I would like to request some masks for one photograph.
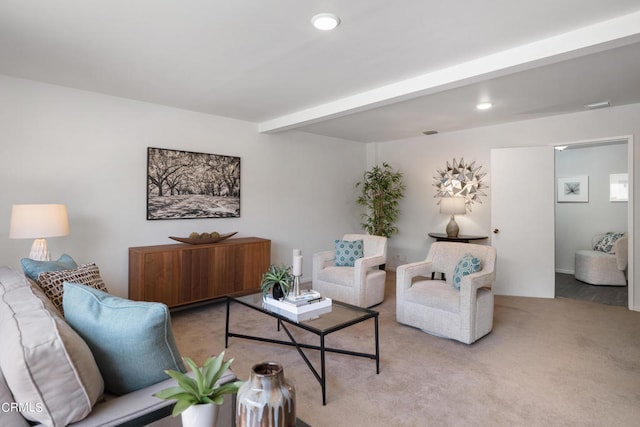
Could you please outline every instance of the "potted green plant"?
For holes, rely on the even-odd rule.
[[[274,299],[281,299],[290,292],[293,282],[293,277],[290,266],[271,264],[266,272],[263,274],[261,282],[261,289],[265,297],[270,291]]]
[[[384,162],[381,167],[377,165],[364,173],[363,177],[363,181],[356,183],[356,188],[361,188],[361,193],[356,202],[365,207],[366,211],[362,216],[364,220],[361,225],[368,234],[389,237],[398,232],[398,228],[394,225],[399,216],[399,200],[404,196],[404,192],[406,188],[402,180],[403,176],[401,172],[397,171],[393,171],[389,164]]]
[[[202,425],[215,426],[218,414],[219,405],[224,403],[224,394],[236,394],[243,381],[240,381],[220,385],[216,383],[229,368],[234,359],[224,362],[224,351],[215,357],[209,357],[200,369],[191,358],[184,357],[184,361],[191,369],[193,373],[193,378],[187,374],[173,370],[166,370],[167,375],[176,380],[178,385],[157,392],[154,396],[161,399],[177,400],[171,415],[175,416],[182,414],[183,426],[188,427],[200,426],[199,420],[207,419]]]

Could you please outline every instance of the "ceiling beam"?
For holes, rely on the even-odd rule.
[[[340,117],[443,91],[489,79],[602,51],[634,43],[640,42],[640,11],[524,45],[479,58],[446,68],[349,96],[259,123],[258,130],[262,133],[276,133],[331,119]]]

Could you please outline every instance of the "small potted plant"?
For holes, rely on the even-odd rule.
[[[279,300],[289,293],[293,283],[293,277],[290,266],[282,265],[278,266],[271,264],[268,270],[262,275],[261,288],[264,298],[271,291],[273,298]]]
[[[166,374],[178,381],[178,385],[159,391],[154,396],[161,399],[176,400],[172,415],[176,416],[182,413],[182,422],[184,427],[194,427],[202,425],[211,426],[216,426],[219,406],[224,403],[224,394],[236,394],[243,381],[240,381],[220,385],[216,383],[229,368],[234,359],[224,362],[224,352],[215,357],[209,357],[200,369],[189,357],[184,357],[184,361],[192,369],[193,377],[185,373],[172,370],[166,370]]]

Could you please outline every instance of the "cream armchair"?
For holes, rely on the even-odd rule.
[[[626,233],[609,246],[596,250],[578,250],[575,254],[575,278],[583,282],[594,285],[602,285],[623,286],[627,285],[628,247],[628,237]],[[594,238],[594,242],[599,242],[606,235],[599,235]],[[599,244],[593,243],[592,248],[597,247]]]
[[[364,308],[379,304],[384,301],[386,271],[378,269],[380,265],[385,264],[387,259],[387,238],[385,237],[362,234],[345,234],[342,239],[348,241],[363,240],[363,257],[356,260],[353,267],[335,266],[335,250],[324,251],[313,254],[312,287],[324,296]]]
[[[496,250],[492,247],[483,245],[451,242],[435,242],[431,246],[426,260],[397,267],[396,301],[398,322],[421,329],[425,332],[470,344],[492,331],[494,299],[490,288],[495,279]],[[455,289],[452,283],[456,266],[466,253],[481,260],[481,270],[462,277],[459,290]]]

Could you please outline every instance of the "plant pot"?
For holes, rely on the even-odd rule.
[[[272,290],[272,295],[274,299],[281,300],[285,297],[284,293],[280,285],[280,284],[277,283],[273,285]]]
[[[253,366],[248,380],[238,389],[237,400],[236,423],[237,427],[295,427],[296,422],[295,403],[295,388],[285,380],[282,366],[274,362],[265,362]]]
[[[216,427],[219,410],[219,406],[214,404],[201,404],[197,405],[192,405],[181,413],[183,427]]]

